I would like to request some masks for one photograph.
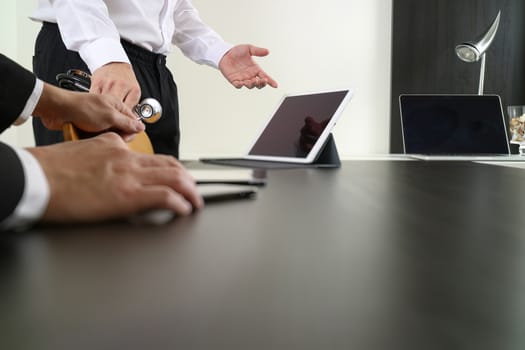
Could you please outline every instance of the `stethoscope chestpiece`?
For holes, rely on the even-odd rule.
[[[145,123],[150,124],[155,123],[161,118],[162,114],[162,107],[160,103],[156,99],[152,98],[144,98],[139,104],[135,106],[133,110],[138,117]]]

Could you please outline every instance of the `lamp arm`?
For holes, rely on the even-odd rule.
[[[484,53],[481,58],[480,75],[478,93],[478,95],[483,95],[484,91],[484,84],[485,72],[486,58],[486,54]]]

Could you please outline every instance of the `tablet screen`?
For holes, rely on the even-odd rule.
[[[283,98],[267,124],[249,151],[248,156],[253,156],[285,158],[307,158],[311,152],[316,152],[321,147],[317,143],[322,143],[329,134],[338,116],[351,95],[349,90],[334,91],[296,95],[288,95]]]

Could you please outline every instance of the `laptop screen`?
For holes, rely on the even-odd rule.
[[[410,154],[432,154],[441,155],[456,154],[461,155],[506,154],[510,154],[503,112],[499,96],[488,95],[400,95],[401,118],[405,153]]]
[[[313,150],[319,147],[314,147],[326,128],[331,129],[335,123],[335,119],[342,110],[344,104],[343,101],[348,100],[351,94],[349,90],[285,96],[249,151],[248,156],[282,157],[291,158],[304,158]]]

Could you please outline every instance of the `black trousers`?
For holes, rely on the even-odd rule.
[[[153,53],[128,42],[121,41],[129,58],[141,88],[142,98],[153,97],[161,103],[163,110],[162,118],[156,124],[146,124],[146,131],[152,143],[155,153],[169,154],[178,157],[180,137],[179,122],[179,113],[177,93],[177,88],[172,75],[166,65],[166,56]],[[87,67],[77,52],[67,50],[60,36],[58,25],[51,23],[44,23],[38,35],[35,46],[35,54],[33,58],[33,69],[35,74],[44,81],[57,86],[56,78],[57,74],[65,72],[69,69],[79,69],[89,72]],[[36,145],[46,145],[64,141],[62,131],[53,131],[46,129],[38,118],[33,118],[33,127]]]

